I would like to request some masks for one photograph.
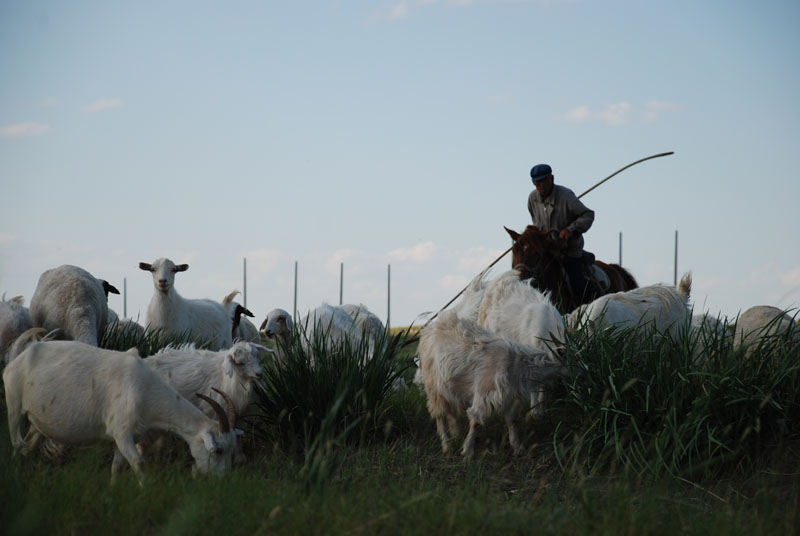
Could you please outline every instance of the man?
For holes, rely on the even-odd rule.
[[[584,242],[583,235],[592,225],[594,218],[594,212],[586,207],[569,188],[554,184],[554,177],[551,167],[546,164],[537,164],[532,168],[530,173],[535,189],[528,197],[528,209],[534,225],[544,231],[557,231],[559,239],[566,240],[567,246],[565,251],[564,266],[573,293],[581,303],[600,295],[594,282],[584,277],[582,259]]]

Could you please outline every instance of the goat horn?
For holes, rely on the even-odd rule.
[[[223,399],[225,403],[227,410],[227,414],[231,429],[235,429],[236,414],[233,402],[231,398],[224,392],[212,386],[212,390],[218,393]]]
[[[225,411],[219,403],[209,397],[196,392],[196,396],[201,399],[206,401],[212,408],[216,414],[219,422],[219,431],[223,434],[230,432],[231,428],[230,423]]]

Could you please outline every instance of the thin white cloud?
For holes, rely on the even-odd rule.
[[[658,120],[662,114],[678,110],[678,106],[670,102],[657,100],[650,100],[645,105],[645,111],[643,115],[643,119],[649,122]]]
[[[628,102],[621,102],[620,103],[612,104],[605,107],[599,114],[600,120],[610,126],[619,126],[628,123],[630,118],[631,106]]]
[[[7,138],[17,138],[43,135],[53,130],[53,127],[47,124],[31,122],[27,122],[23,123],[18,123],[4,126],[0,126],[0,137]]]
[[[431,259],[437,249],[435,245],[431,240],[423,243],[420,243],[410,248],[401,248],[390,251],[388,255],[392,259],[400,262],[404,261],[417,262],[425,262]]]
[[[582,123],[597,122],[616,127],[638,121],[652,122],[657,120],[665,113],[680,109],[677,105],[666,101],[652,100],[645,103],[643,111],[639,111],[630,103],[625,101],[607,105],[599,110],[592,110],[589,105],[584,104],[570,109],[563,117],[568,123]]]
[[[91,103],[87,105],[83,108],[84,111],[90,113],[96,113],[105,111],[113,109],[121,108],[124,106],[124,102],[120,99],[101,99]]]

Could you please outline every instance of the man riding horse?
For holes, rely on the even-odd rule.
[[[594,220],[594,212],[585,206],[569,188],[554,184],[554,177],[551,167],[546,164],[536,164],[529,173],[536,189],[529,194],[528,207],[533,223],[539,230],[557,233],[558,239],[567,241],[562,262],[574,297],[579,297],[579,301],[584,303],[593,299],[602,293],[593,280],[586,277],[584,273],[584,244],[583,233],[588,231]]]

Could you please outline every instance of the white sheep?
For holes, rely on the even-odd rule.
[[[4,364],[10,362],[10,357],[9,350],[16,339],[25,331],[33,327],[33,324],[30,312],[24,305],[24,300],[22,296],[17,296],[5,301],[5,293],[0,303],[0,363]]]
[[[174,286],[175,274],[189,269],[188,263],[177,265],[168,258],[159,258],[151,264],[143,262],[139,263],[139,268],[152,273],[155,290],[147,310],[147,326],[151,329],[161,329],[173,336],[182,336],[190,333],[192,337],[209,342],[209,348],[215,350],[232,346],[232,321],[222,303],[207,299],[187,299],[180,296]]]
[[[422,330],[418,349],[429,413],[436,423],[443,451],[448,453],[450,445],[445,419],[453,435],[457,434],[457,415],[465,410],[470,422],[469,432],[463,443],[462,454],[469,457],[473,454],[476,429],[494,412],[503,412],[508,429],[509,441],[515,453],[520,453],[523,447],[516,430],[515,421],[521,410],[527,408],[531,394],[566,372],[566,366],[554,364],[550,355],[545,351],[511,341],[492,333],[471,320],[459,317],[454,308],[441,313],[436,320]]]
[[[242,340],[258,344],[261,342],[259,331],[251,321],[247,317],[253,318],[254,315],[251,311],[234,300],[235,296],[241,292],[235,290],[223,298],[222,303],[232,320],[232,337],[233,341]]]
[[[632,328],[641,325],[653,326],[656,332],[677,337],[687,323],[690,312],[689,300],[692,281],[691,272],[687,272],[681,279],[677,288],[670,285],[660,284],[642,287],[631,290],[604,295],[589,303],[581,306],[568,315],[568,325],[575,327],[591,326],[595,329]]]
[[[64,265],[45,271],[40,277],[31,301],[31,316],[34,326],[42,327],[49,331],[59,329],[59,337],[78,341],[97,346],[99,341],[99,337],[104,331],[108,318],[107,296],[109,292],[119,294],[118,290],[107,282],[96,278],[84,269],[70,265]]]
[[[525,345],[545,351],[555,360],[558,356],[557,346],[563,345],[565,338],[565,324],[561,314],[549,298],[549,293],[544,293],[533,287],[528,280],[519,280],[520,272],[512,269],[503,273],[487,284],[479,310],[478,322],[481,326],[498,335]],[[539,415],[543,413],[545,398],[545,389],[540,389],[532,395],[532,415]]]
[[[794,318],[785,311],[773,306],[760,305],[752,307],[741,313],[735,324],[734,347],[748,347],[748,355],[760,342],[786,334],[794,341],[800,341],[800,327]]]
[[[102,349],[76,341],[32,342],[3,372],[10,435],[14,449],[29,452],[45,437],[65,445],[82,445],[105,439],[112,439],[116,444],[111,480],[127,460],[143,485],[142,458],[135,444],[149,431],[156,430],[176,433],[188,444],[195,462],[195,469],[203,473],[222,474],[230,470],[233,449],[236,441],[235,433],[230,427],[227,413],[214,399],[206,399],[215,409],[218,421],[214,421],[174,390],[146,365],[136,352],[120,352]],[[28,434],[23,439],[22,431],[25,419],[31,424]]]

